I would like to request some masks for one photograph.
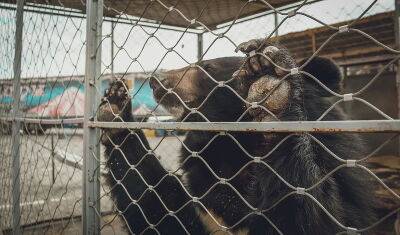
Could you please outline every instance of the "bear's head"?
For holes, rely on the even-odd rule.
[[[226,122],[239,120],[244,121],[271,121],[287,112],[287,108],[294,107],[291,103],[296,102],[295,98],[311,97],[316,98],[323,98],[331,94],[306,75],[288,76],[284,81],[280,80],[284,75],[275,72],[259,77],[249,77],[245,78],[233,75],[242,65],[245,59],[241,57],[225,57],[198,62],[198,64],[174,70],[170,70],[156,75],[149,80],[156,101],[164,107],[179,120],[192,121],[217,121]],[[314,76],[322,83],[335,92],[339,91],[341,76],[340,71],[333,61],[322,57],[314,57],[302,70]],[[288,61],[287,56],[278,54],[275,59],[282,67],[287,67],[283,62],[293,67],[297,66],[294,60]],[[261,105],[251,107],[251,103],[257,103]],[[286,56],[280,63],[278,58]],[[222,86],[218,82],[225,82]],[[303,60],[300,65],[307,60]],[[191,109],[196,111],[191,113]]]
[[[243,62],[243,58],[239,57],[224,57],[220,58],[202,61],[196,64],[179,69],[171,70],[157,74],[150,79],[150,86],[153,90],[153,94],[156,101],[164,107],[173,115],[178,119],[188,121],[236,121],[245,105],[238,96],[246,98],[244,92],[248,91],[248,85],[240,87],[238,81],[232,79],[232,75]],[[218,82],[226,82],[225,86],[218,86]],[[191,109],[196,109],[199,113],[190,113]]]

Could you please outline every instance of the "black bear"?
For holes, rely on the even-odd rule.
[[[183,171],[182,176],[166,171],[151,150],[146,138],[141,130],[117,129],[104,129],[101,140],[105,147],[109,173],[107,177],[115,203],[130,232],[137,234],[226,234],[333,234],[343,231],[364,228],[374,223],[373,196],[369,186],[362,171],[353,167],[338,167],[343,163],[340,159],[355,159],[363,155],[363,147],[358,135],[344,134],[269,133],[234,132],[218,133],[206,131],[188,131],[181,149],[179,169]],[[332,104],[325,98],[331,95],[316,82],[301,73],[287,74],[290,69],[296,68],[296,62],[285,49],[268,44],[261,40],[252,40],[239,45],[238,49],[247,54],[255,50],[267,55],[269,59],[260,56],[220,58],[201,62],[195,65],[162,73],[149,80],[155,99],[180,121],[195,122],[243,122],[280,120],[284,121],[317,120]],[[135,121],[131,111],[131,103],[127,88],[123,80],[115,80],[106,92],[98,111],[98,121]],[[315,57],[301,70],[313,76],[333,91],[338,91],[341,76],[337,67],[331,60]],[[346,118],[339,108],[335,108],[325,115],[324,120],[340,120]]]

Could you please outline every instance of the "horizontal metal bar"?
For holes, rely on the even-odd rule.
[[[81,12],[68,8],[64,8],[64,9],[60,8],[56,9],[57,8],[50,9],[48,8],[46,9],[42,7],[36,6],[32,4],[30,4],[24,6],[24,11],[26,12],[42,14],[49,15],[61,16],[75,18],[85,18],[85,14]],[[0,3],[0,9],[11,10],[16,10],[16,6],[14,4],[6,3]]]
[[[177,130],[200,130],[217,132],[222,131],[258,132],[318,132],[322,133],[335,132],[400,132],[400,120],[360,120],[358,121],[352,120],[350,121],[294,121],[272,122],[163,122],[159,123],[127,122],[89,122],[89,127],[100,128],[125,129],[154,129]]]
[[[7,121],[12,122],[13,120],[20,121],[24,123],[43,124],[51,125],[66,124],[82,124],[83,122],[83,118],[75,118],[55,119],[49,119],[31,118],[27,118],[21,117],[23,118],[17,118],[13,119],[12,117],[0,117],[0,120],[3,121]]]
[[[203,31],[199,29],[195,29],[191,28],[187,30],[183,27],[172,26],[160,24],[159,22],[148,21],[143,19],[138,20],[133,18],[129,20],[126,16],[122,17],[117,17],[105,16],[103,20],[105,22],[112,22],[120,24],[131,25],[136,24],[140,26],[151,28],[158,28],[166,30],[174,31],[179,32],[185,32],[195,34],[202,32]],[[69,8],[46,8],[39,4],[37,5],[33,4],[29,4],[29,6],[25,6],[24,9],[25,12],[40,14],[59,16],[71,18],[86,19],[86,13],[84,12],[77,11],[73,9]],[[0,3],[0,9],[12,10],[16,10],[16,6],[13,4],[8,4]]]

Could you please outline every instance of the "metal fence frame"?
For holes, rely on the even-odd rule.
[[[17,0],[14,70],[14,100],[12,117],[1,119],[12,121],[13,137],[12,141],[13,173],[13,234],[21,234],[19,219],[20,210],[19,201],[20,197],[19,192],[19,133],[21,122],[28,123],[58,124],[62,123],[67,124],[84,123],[84,146],[83,193],[83,234],[100,234],[99,214],[101,213],[99,203],[92,203],[99,200],[100,193],[99,168],[99,163],[92,155],[98,156],[100,149],[98,141],[99,133],[99,128],[161,129],[168,130],[204,130],[218,132],[230,131],[281,132],[400,132],[400,119],[384,120],[354,121],[312,121],[296,122],[236,123],[211,123],[207,122],[199,123],[138,123],[134,122],[128,123],[119,123],[99,122],[95,120],[95,114],[99,99],[98,94],[98,85],[95,81],[100,77],[101,43],[101,38],[103,18],[103,0],[87,0],[87,28],[86,37],[87,43],[85,77],[85,114],[84,118],[57,120],[43,120],[24,118],[19,117],[19,103],[21,68],[22,36],[24,0]],[[399,50],[400,48],[400,1],[395,0],[396,12],[396,39]],[[187,31],[198,35],[198,57],[200,60],[203,53],[203,31],[199,30]],[[52,14],[44,9],[29,8],[25,11],[31,11],[46,14]],[[397,77],[397,90],[400,91],[400,62],[398,62]],[[268,13],[255,16],[260,17],[269,14],[277,14],[274,9]],[[127,20],[121,20],[117,23],[133,24]],[[105,17],[104,21],[114,22],[114,19]],[[75,17],[86,17],[77,12]],[[171,27],[164,27],[170,30],[181,30]],[[400,92],[398,92],[399,108],[400,106]],[[151,22],[143,25],[151,27]],[[250,20],[256,18],[252,16],[246,20]],[[279,24],[276,19],[275,24]]]
[[[13,96],[14,100],[13,105],[12,136],[11,149],[12,147],[11,155],[12,159],[12,183],[13,193],[12,191],[13,198],[12,203],[13,207],[12,214],[13,217],[12,222],[13,230],[13,234],[21,234],[20,225],[20,153],[19,149],[20,137],[20,133],[21,121],[17,119],[20,115],[19,107],[20,103],[20,90],[21,68],[22,46],[23,14],[24,0],[17,0],[16,25],[15,45],[14,66],[14,76],[13,83],[14,91]]]
[[[99,157],[100,147],[97,142],[100,135],[99,130],[88,125],[89,121],[94,119],[99,100],[97,92],[99,85],[96,81],[100,75],[101,65],[101,41],[102,29],[103,7],[103,0],[95,0],[87,2],[87,37],[85,79],[85,106],[84,129],[84,150],[83,157],[84,161],[83,170],[83,230],[87,234],[100,234],[100,220],[96,213],[100,213],[100,204],[95,202],[99,200],[100,194],[100,185],[99,170],[100,164],[92,154]]]

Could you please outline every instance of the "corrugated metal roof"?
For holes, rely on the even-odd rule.
[[[246,0],[160,0],[104,0],[104,15],[113,17],[129,15],[139,17],[161,23],[165,25],[194,28],[201,25],[189,23],[192,19],[196,19],[208,27],[212,28],[217,25],[231,21],[237,18],[241,18],[263,12],[267,10],[272,10],[267,6],[260,2],[249,2]],[[26,2],[31,3],[57,6],[75,9],[85,12],[86,8],[85,0],[27,0]],[[268,2],[274,7],[280,7],[302,1],[296,0],[269,0]],[[11,1],[0,0],[0,2],[9,2]],[[170,10],[172,6],[174,10]]]

